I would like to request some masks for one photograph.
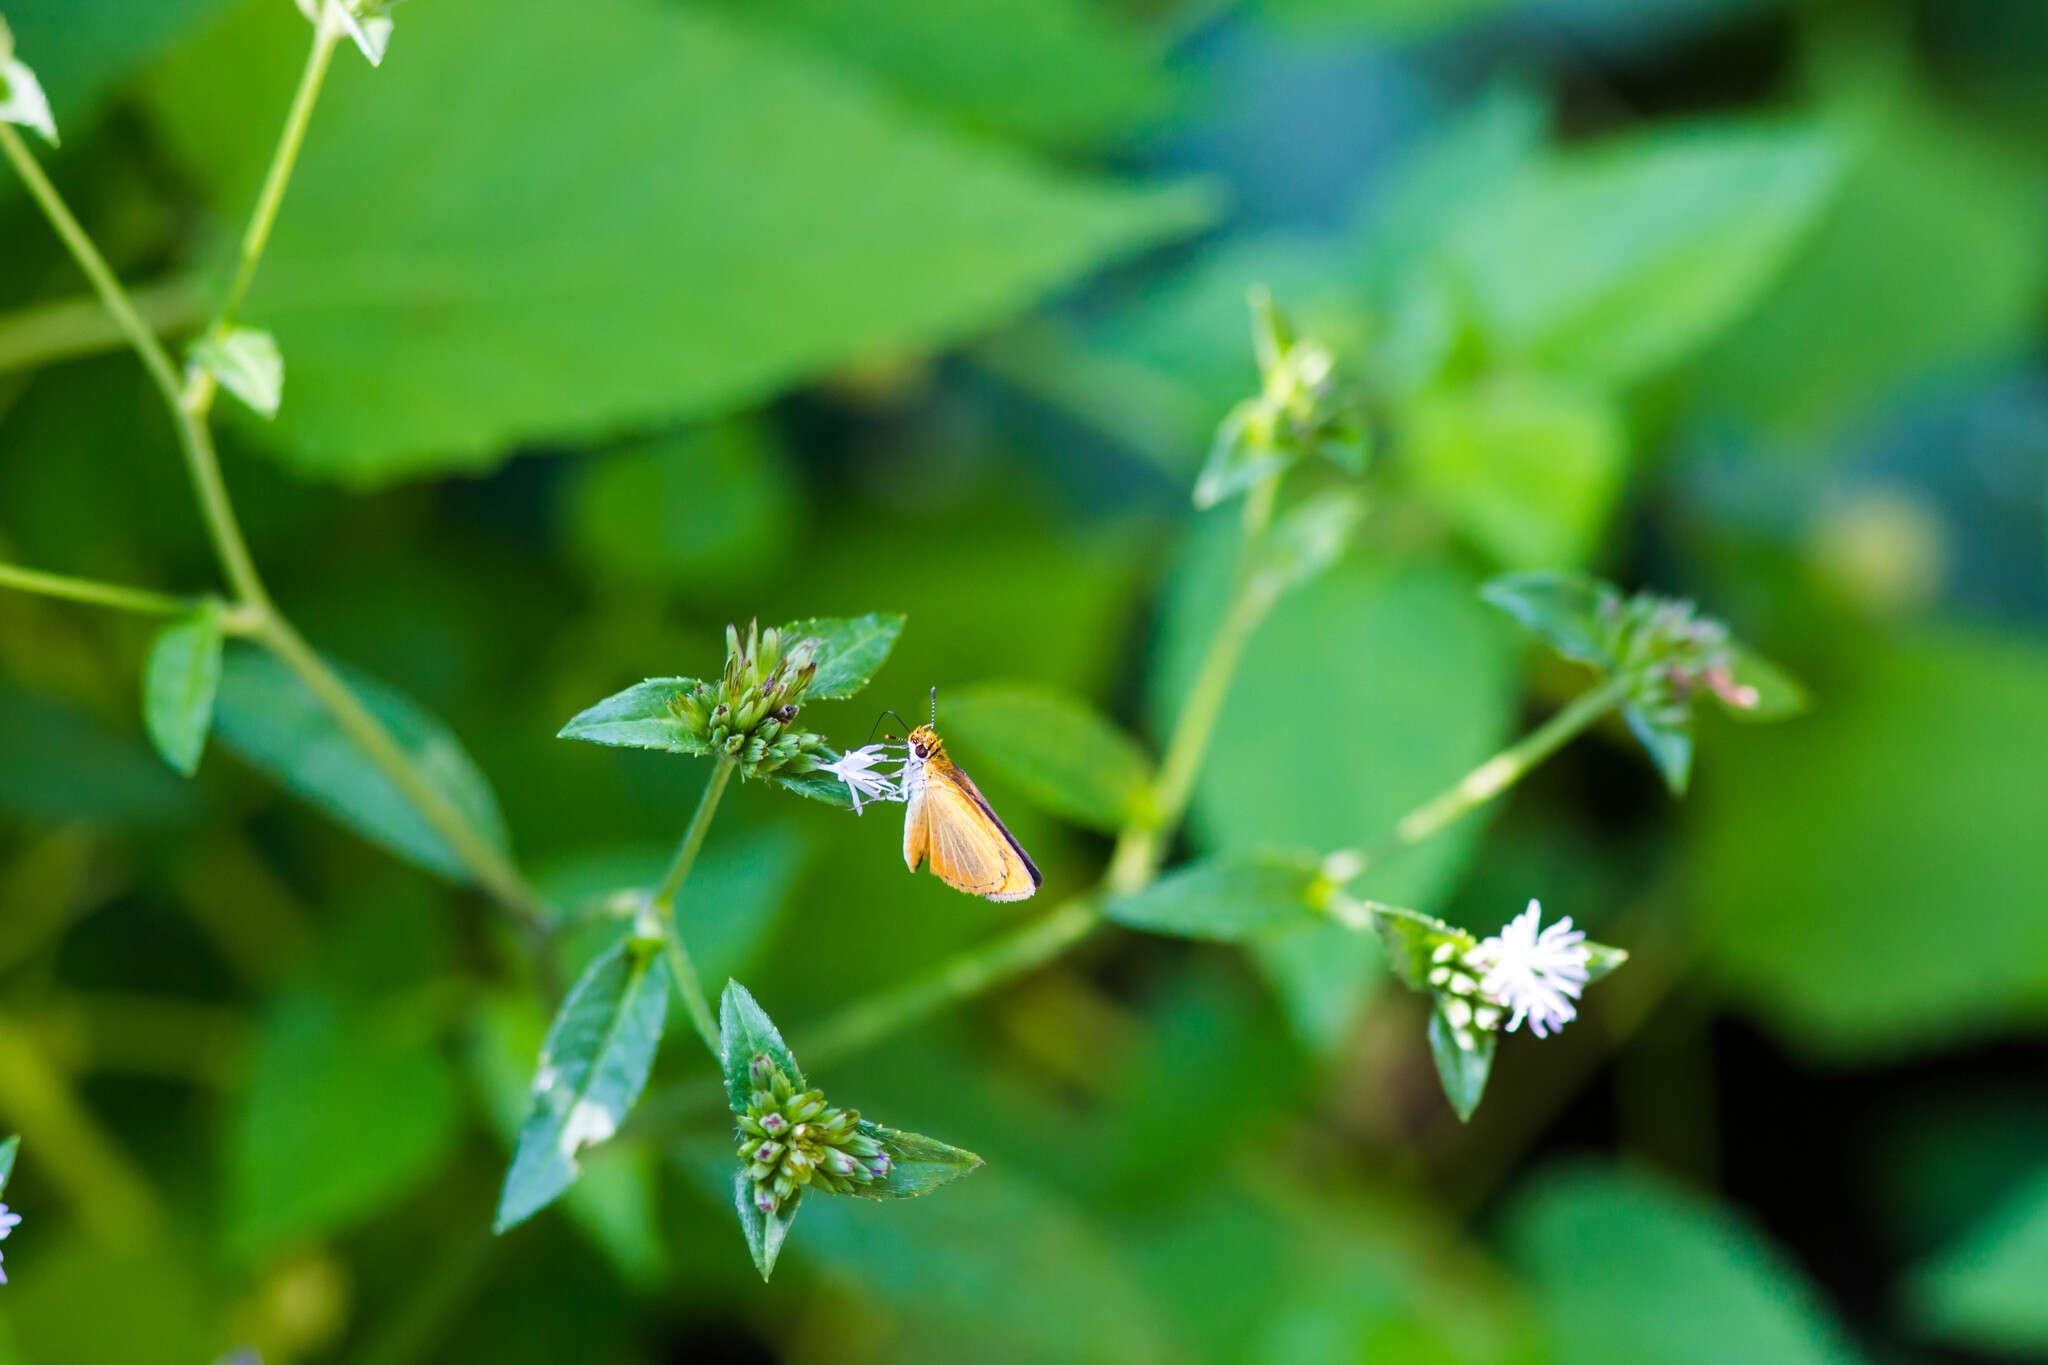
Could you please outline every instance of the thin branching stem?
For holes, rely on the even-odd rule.
[[[719,1029],[676,919],[675,900],[695,863],[720,800],[736,765],[732,757],[719,757],[681,841],[659,885],[649,894],[648,907],[659,919],[661,934],[677,988],[696,1030],[715,1058],[721,1054]]]
[[[174,596],[153,591],[0,563],[0,586],[44,596],[147,615],[179,615],[196,608],[201,599]]]

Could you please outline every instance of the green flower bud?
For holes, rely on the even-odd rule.
[[[820,1090],[797,1091],[792,1081],[764,1054],[749,1063],[749,1080],[754,1086],[745,1112],[737,1116],[737,1152],[757,1207],[770,1214],[787,1211],[808,1187],[836,1194],[852,1194],[886,1175],[892,1164],[877,1142],[860,1131],[858,1112],[830,1106]]]

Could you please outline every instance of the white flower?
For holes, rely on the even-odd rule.
[[[831,763],[822,765],[822,770],[836,776],[848,786],[855,813],[860,814],[863,798],[884,801],[901,801],[905,799],[900,786],[900,773],[886,773],[875,770],[875,765],[890,758],[887,744],[872,744],[861,748],[847,751]]]
[[[21,1215],[9,1211],[6,1205],[0,1203],[0,1240],[4,1240],[14,1227],[22,1221]],[[0,1268],[0,1285],[7,1282],[4,1268]]]
[[[1574,1004],[1588,980],[1589,950],[1584,946],[1585,933],[1573,929],[1568,917],[1540,931],[1540,904],[1532,898],[1526,910],[1505,926],[1499,935],[1485,939],[1468,956],[1469,963],[1482,972],[1481,993],[1512,1013],[1506,1027],[1511,1032],[1526,1018],[1531,1032],[1540,1038],[1552,1034],[1577,1015]]]

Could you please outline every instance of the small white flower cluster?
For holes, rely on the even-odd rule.
[[[861,812],[863,800],[901,802],[907,799],[902,783],[904,755],[892,751],[905,748],[901,743],[885,743],[872,744],[847,751],[831,763],[821,765],[821,770],[833,774],[848,786],[856,815]],[[896,761],[900,766],[893,772],[881,771],[876,764]]]
[[[1569,917],[1542,929],[1540,904],[1532,898],[1524,912],[1512,919],[1499,934],[1485,939],[1464,956],[1464,965],[1479,974],[1478,993],[1488,1003],[1470,1007],[1470,1022],[1489,1029],[1498,1022],[1497,1008],[1512,1011],[1505,1028],[1513,1032],[1526,1018],[1531,1032],[1540,1038],[1556,1032],[1577,1015],[1574,1003],[1589,980],[1590,954],[1583,931],[1574,930]]]
[[[0,1204],[0,1240],[4,1240],[17,1224],[22,1221],[21,1215],[10,1211],[5,1204]],[[4,1268],[0,1268],[0,1284],[6,1283],[7,1279]]]

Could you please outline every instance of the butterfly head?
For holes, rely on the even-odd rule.
[[[912,730],[907,741],[912,755],[919,760],[927,759],[942,752],[943,748],[942,742],[933,727],[929,725],[921,725]]]

